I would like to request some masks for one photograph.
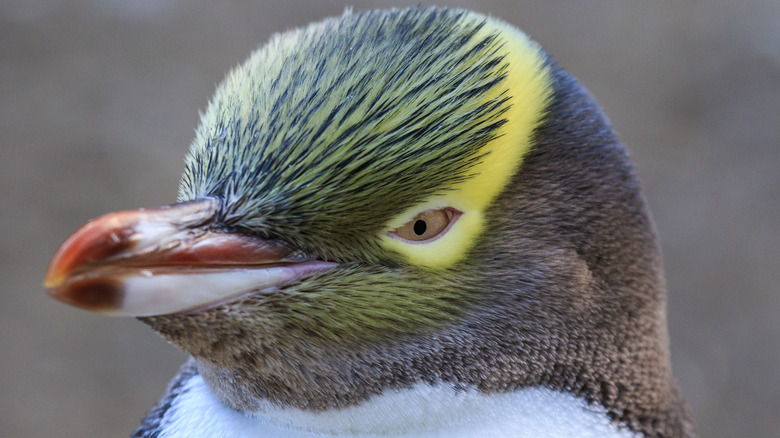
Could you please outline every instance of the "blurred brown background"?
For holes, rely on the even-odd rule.
[[[69,308],[46,297],[41,284],[47,262],[60,243],[86,220],[112,210],[164,204],[174,201],[179,173],[201,109],[224,74],[274,33],[342,12],[346,2],[285,0],[261,2],[148,0],[41,1],[5,0],[0,5],[0,371],[0,437],[68,437],[127,436],[158,397],[184,357],[142,324],[132,319],[112,319]],[[669,319],[675,372],[695,414],[702,437],[780,437],[780,126],[780,1],[700,0],[669,2],[515,0],[438,2],[493,14],[525,29],[596,95],[634,156],[663,239],[669,286]],[[355,1],[359,8],[398,6],[413,2]]]

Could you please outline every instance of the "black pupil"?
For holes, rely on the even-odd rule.
[[[413,229],[415,233],[419,236],[423,235],[427,229],[427,225],[425,221],[423,220],[417,220],[414,224]]]

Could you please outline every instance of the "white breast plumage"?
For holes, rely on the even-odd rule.
[[[241,438],[250,437],[299,438],[341,436],[368,438],[379,437],[440,438],[481,437],[487,438],[560,437],[631,437],[635,435],[611,422],[603,409],[571,395],[543,388],[528,388],[510,393],[485,395],[474,389],[457,390],[447,385],[418,385],[410,389],[389,391],[358,406],[319,413],[270,406],[252,415],[243,414],[227,407],[212,394],[200,376],[196,374],[184,384],[181,391],[160,423],[159,438],[202,437]]]

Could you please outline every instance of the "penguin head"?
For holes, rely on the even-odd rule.
[[[492,226],[487,216],[494,200],[506,186],[531,144],[532,132],[540,120],[551,91],[541,51],[518,31],[463,12],[409,10],[404,13],[350,14],[277,37],[227,77],[207,109],[188,158],[178,201],[214,199],[219,203],[212,227],[279,243],[308,259],[338,263],[338,268],[299,285],[284,294],[286,304],[305,307],[290,310],[291,315],[311,315],[310,310],[320,310],[321,320],[297,321],[315,334],[337,341],[391,337],[452,320],[472,298],[471,286],[483,283],[483,275],[469,269],[470,253]]]
[[[418,382],[448,382],[492,392],[537,385],[568,391],[605,405],[613,417],[631,424],[666,415],[678,398],[670,381],[664,315],[664,289],[655,234],[628,157],[599,108],[582,87],[521,32],[496,19],[454,9],[413,9],[351,13],[278,35],[227,76],[206,109],[188,155],[176,204],[158,209],[114,213],[91,222],[66,241],[51,264],[46,285],[56,298],[93,310],[135,316],[194,357],[207,384],[223,402],[241,411],[254,411],[263,400],[316,411],[352,405],[391,388],[403,388]]]

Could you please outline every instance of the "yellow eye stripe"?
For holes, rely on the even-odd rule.
[[[540,47],[523,33],[509,24],[488,17],[486,26],[474,37],[476,41],[493,33],[498,34],[504,42],[502,49],[506,51],[504,60],[508,67],[505,87],[497,87],[494,93],[486,97],[485,101],[495,98],[503,91],[507,91],[510,98],[508,110],[502,115],[507,121],[498,131],[496,138],[483,147],[484,157],[474,169],[474,176],[458,185],[455,189],[429,199],[401,213],[387,224],[387,230],[395,230],[424,210],[451,207],[463,212],[447,234],[432,242],[422,245],[412,245],[386,235],[381,236],[382,244],[385,248],[402,254],[409,263],[430,268],[447,268],[460,261],[473,246],[485,227],[484,214],[487,208],[508,183],[520,164],[525,153],[530,149],[532,133],[541,120],[552,92],[551,80]],[[485,18],[475,14],[475,19]]]

